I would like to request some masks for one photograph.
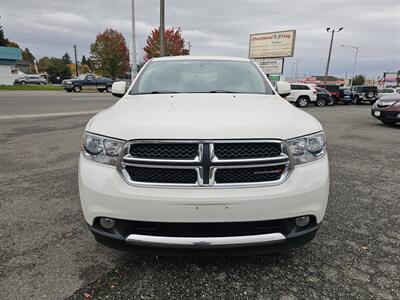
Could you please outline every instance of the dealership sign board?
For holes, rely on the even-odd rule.
[[[265,74],[274,75],[279,75],[283,73],[283,58],[270,58],[266,59],[262,58],[264,59],[254,59],[254,60],[260,67]]]
[[[265,58],[288,57],[292,57],[294,53],[294,49],[296,30],[287,30],[289,31],[272,32],[266,33],[252,34],[250,35],[249,52],[249,58],[255,59],[256,58]]]

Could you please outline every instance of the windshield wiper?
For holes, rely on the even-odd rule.
[[[222,90],[211,90],[213,91],[209,91],[209,93],[236,93],[234,91]]]

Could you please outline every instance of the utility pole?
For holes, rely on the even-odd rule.
[[[75,59],[76,73],[77,78],[79,75],[79,67],[77,57],[77,45],[74,45],[74,51]]]
[[[136,53],[136,47],[135,28],[135,15],[134,4],[134,0],[131,0],[132,20],[132,39],[131,58],[131,80],[132,80],[136,77],[137,73]]]
[[[356,66],[358,54],[359,47],[348,45],[340,45],[343,47],[348,47],[356,50],[355,55],[355,57],[353,65],[352,76],[350,86],[351,88],[353,85],[353,81],[354,79]]]
[[[331,54],[332,50],[333,42],[335,31],[335,29],[332,29],[332,33],[331,37],[330,46],[328,57],[326,68],[324,82],[325,89],[326,88],[327,82],[328,73],[329,69]],[[339,30],[336,31],[339,32],[344,29],[342,28],[344,27],[340,27]],[[330,32],[331,28],[328,27],[326,30],[328,31],[326,32]]]
[[[160,55],[161,57],[165,56],[165,39],[164,35],[165,31],[165,0],[160,0]]]

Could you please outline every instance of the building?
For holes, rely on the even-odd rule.
[[[325,76],[306,76],[304,77],[287,77],[286,79],[288,82],[295,83],[318,84],[323,84],[325,79]],[[330,85],[334,84],[335,85],[345,85],[346,81],[340,78],[333,76],[327,76],[327,84]]]
[[[4,47],[0,47],[0,85],[12,85],[17,77],[21,76],[18,71],[17,66],[16,67],[18,61],[22,60],[22,54],[20,49],[18,48]]]

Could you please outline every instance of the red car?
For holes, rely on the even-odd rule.
[[[385,124],[395,124],[400,121],[400,94],[389,95],[383,96],[376,101],[372,107],[371,112],[372,116],[373,116],[381,121]]]

